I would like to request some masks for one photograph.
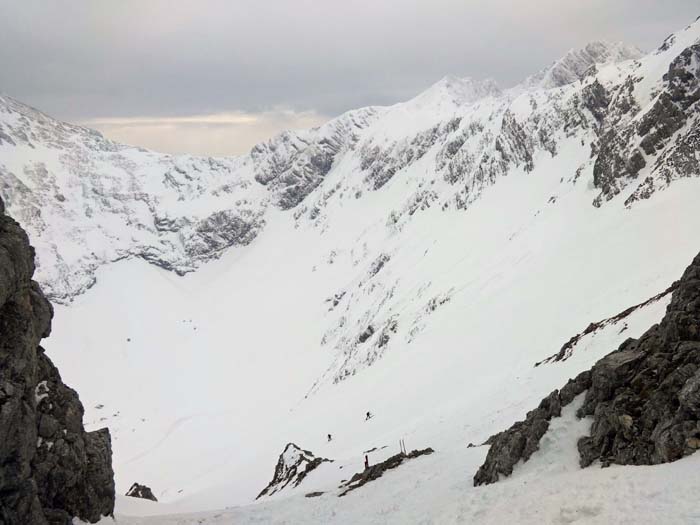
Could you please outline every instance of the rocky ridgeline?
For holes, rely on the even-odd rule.
[[[64,385],[58,371],[39,345],[40,340],[50,334],[53,309],[36,282],[32,281],[34,270],[34,251],[20,225],[4,214],[4,203],[0,202],[0,523],[8,525],[69,525],[74,517],[93,522],[113,512],[115,495],[111,457],[111,441],[108,429],[86,432],[82,425],[83,408],[76,392]]]
[[[585,400],[576,415],[593,418],[590,434],[577,441],[581,467],[586,467],[598,460],[604,467],[612,463],[627,465],[650,465],[674,461],[700,450],[700,255],[698,255],[675,285],[671,301],[661,322],[653,326],[638,339],[628,339],[615,351],[598,361],[589,371],[585,371],[545,398],[536,409],[528,413],[526,419],[489,439],[490,448],[485,462],[474,477],[474,485],[494,483],[502,476],[508,476],[519,461],[526,461],[538,449],[540,439],[548,429],[551,418],[560,416],[562,407],[568,404],[577,396],[585,392]]]
[[[288,443],[278,460],[273,478],[269,484],[260,492],[256,499],[266,496],[270,496],[289,487],[290,488],[298,486],[306,477],[311,472],[325,462],[331,462],[333,461],[325,458],[316,457],[312,452],[302,449],[293,443]]]

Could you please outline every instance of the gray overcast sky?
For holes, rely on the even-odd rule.
[[[0,0],[0,90],[63,120],[90,124],[116,139],[162,150],[216,154],[239,153],[282,128],[311,126],[349,109],[372,104],[388,104],[407,99],[447,74],[495,79],[504,87],[513,84],[574,48],[594,39],[623,40],[649,50],[656,47],[670,33],[692,22],[700,13],[698,0],[193,0]]]

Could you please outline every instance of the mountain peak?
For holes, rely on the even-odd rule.
[[[593,66],[621,62],[628,60],[641,58],[644,54],[638,47],[621,42],[612,42],[604,40],[590,42],[582,47],[569,50],[564,56],[541,71],[525,80],[524,85],[530,88],[534,87],[548,89],[559,87],[575,82],[584,77],[587,70]]]
[[[465,77],[461,78],[453,75],[446,75],[441,79],[430,87],[417,98],[445,97],[457,104],[468,104],[490,96],[499,96],[501,93],[501,89],[493,79],[476,80],[470,77]]]

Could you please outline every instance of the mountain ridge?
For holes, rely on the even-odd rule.
[[[90,129],[56,121],[43,113],[4,96],[0,128],[0,146],[22,149],[22,155],[4,150],[20,162],[0,165],[4,177],[0,192],[12,210],[44,246],[39,250],[38,277],[53,300],[65,303],[94,284],[94,272],[105,263],[136,256],[183,275],[231,247],[248,245],[264,228],[269,206],[297,210],[319,186],[342,157],[357,155],[370,190],[378,190],[393,176],[442,143],[434,165],[453,184],[467,182],[463,190],[455,192],[454,201],[458,207],[466,207],[482,190],[514,166],[530,171],[535,150],[557,151],[553,140],[548,136],[561,126],[562,117],[579,119],[579,128],[598,124],[580,115],[581,109],[597,111],[585,101],[582,108],[560,106],[561,95],[552,94],[546,82],[530,86],[531,104],[546,103],[554,109],[536,116],[547,124],[520,122],[512,109],[524,95],[500,90],[493,81],[478,81],[447,76],[413,99],[395,106],[362,108],[344,113],[319,127],[308,130],[283,132],[256,146],[245,157],[215,158],[167,155],[117,143]],[[636,56],[631,46],[595,43],[568,54],[542,73],[542,78],[559,67],[578,75],[596,61],[611,63]],[[56,230],[69,231],[73,255],[49,241],[63,236]],[[84,219],[105,240],[85,243],[81,239],[95,237],[77,223]],[[435,194],[424,191],[414,197],[418,202],[409,206],[427,206]],[[70,189],[80,191],[83,202],[75,205],[65,198]],[[618,191],[617,184],[601,183],[606,198]],[[553,73],[558,89],[574,80]],[[648,181],[637,196],[653,191]],[[161,185],[145,180],[162,177]],[[501,127],[492,125],[493,120],[502,119]],[[598,93],[594,103],[608,96]],[[126,229],[115,224],[115,219],[126,224]],[[443,196],[441,206],[451,205]],[[466,130],[463,120],[472,120]]]

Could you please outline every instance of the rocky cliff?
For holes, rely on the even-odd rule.
[[[73,516],[92,522],[114,511],[114,491],[110,435],[107,429],[86,433],[82,423],[83,408],[76,392],[64,385],[56,368],[39,345],[40,340],[50,334],[53,309],[36,282],[32,281],[34,270],[34,251],[20,225],[4,213],[4,204],[0,200],[0,521],[3,525],[26,524],[71,524]]]
[[[590,434],[579,439],[578,446],[581,467],[586,467],[599,460],[600,464],[649,465],[675,461],[700,449],[700,253],[676,283],[671,302],[661,323],[653,326],[638,339],[628,339],[616,350],[599,361],[588,371],[584,371],[560,390],[556,390],[546,397],[536,409],[528,413],[526,419],[490,439],[491,448],[484,464],[474,477],[475,485],[492,483],[511,474],[515,465],[522,460],[527,461],[538,448],[540,439],[548,429],[550,420],[561,415],[561,408],[585,391],[585,398],[577,416],[592,418]]]

